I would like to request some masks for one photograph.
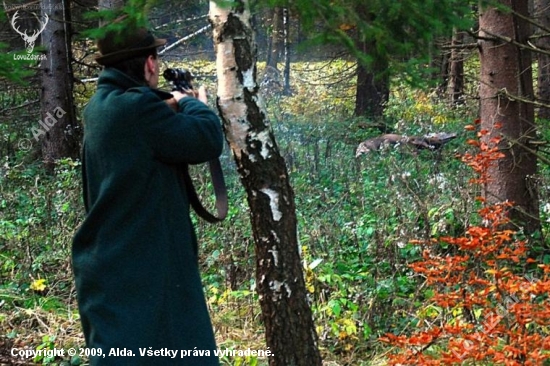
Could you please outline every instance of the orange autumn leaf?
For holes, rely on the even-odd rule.
[[[344,23],[339,25],[339,29],[343,31],[348,31],[355,28],[355,25],[351,24],[348,24]]]
[[[422,275],[433,294],[429,297],[430,306],[438,306],[438,328],[434,331],[432,322],[421,323],[409,334],[384,338],[400,350],[389,356],[389,365],[497,364],[502,365],[541,365],[550,359],[550,302],[541,297],[550,293],[550,265],[539,264],[536,271],[530,270],[529,275],[535,273],[537,278],[527,277],[524,264],[539,263],[535,259],[527,257],[530,243],[517,239],[515,231],[501,229],[509,222],[508,209],[514,205],[509,202],[489,206],[484,198],[480,197],[483,208],[477,210],[481,225],[466,228],[464,235],[457,237],[441,237],[436,241],[424,241],[423,259],[408,265],[412,270]],[[502,140],[497,136],[484,143],[469,139],[468,144],[479,147],[478,154],[463,154],[462,161],[473,169],[477,177],[471,180],[477,184],[485,184],[489,179],[487,169],[504,155],[496,145]],[[442,252],[440,243],[445,243],[451,248]],[[479,132],[480,137],[489,135],[488,129]],[[501,128],[498,121],[494,127]],[[424,344],[435,345],[428,348]]]

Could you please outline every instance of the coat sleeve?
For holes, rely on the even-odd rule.
[[[169,163],[185,163],[196,164],[206,162],[219,157],[223,149],[223,135],[219,118],[207,105],[193,98],[184,98],[179,101],[180,112],[176,113],[166,105],[166,103],[153,93],[144,93],[139,96],[139,112],[133,115],[136,119],[144,121],[144,137],[152,148],[154,156],[160,160]]]

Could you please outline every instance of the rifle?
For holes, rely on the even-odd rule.
[[[208,222],[213,223],[219,222],[224,220],[227,214],[228,208],[227,193],[223,173],[219,159],[215,159],[208,162],[211,178],[213,185],[216,198],[216,205],[217,217],[210,213],[202,204],[196,191],[189,173],[189,167],[187,163],[180,165],[180,174],[186,188],[190,203],[197,214],[199,216]],[[192,81],[193,77],[192,73],[185,69],[169,69],[164,70],[163,76],[166,80],[172,83],[173,89],[184,93],[193,89]]]

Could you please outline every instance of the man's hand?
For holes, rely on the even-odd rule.
[[[194,92],[193,90],[186,90],[186,92],[174,91],[171,92],[171,93],[176,101],[176,102],[183,98],[188,97],[195,97]]]
[[[179,106],[178,101],[183,98],[191,96],[193,96],[188,93],[184,93],[177,91],[172,91],[171,93],[174,97],[165,101],[169,107],[177,113],[179,110]]]
[[[174,98],[169,99],[165,100],[165,102],[173,111],[177,113],[179,110],[179,106],[177,101],[174,96]]]
[[[205,87],[204,86],[200,86],[198,90],[198,91],[191,89],[185,90],[184,92],[176,91],[172,91],[171,93],[174,97],[174,98],[167,101],[168,105],[172,108],[172,103],[173,105],[174,101],[177,107],[177,102],[181,99],[187,97],[191,97],[196,98],[202,102],[206,104],[207,104],[207,92]]]
[[[198,90],[198,92],[197,99],[206,104],[208,103],[207,98],[207,91],[205,87],[204,86],[200,86]]]

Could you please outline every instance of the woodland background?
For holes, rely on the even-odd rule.
[[[282,157],[294,196],[299,269],[304,275],[304,299],[311,310],[316,337],[310,345],[321,357],[294,364],[345,365],[425,364],[542,365],[550,357],[549,246],[548,230],[550,219],[548,151],[550,107],[550,0],[460,1],[456,0],[412,1],[278,1],[232,2],[227,10],[239,15],[250,5],[251,27],[257,48],[256,91],[262,95],[267,115],[257,123],[268,127],[277,143],[272,154]],[[0,63],[0,364],[23,364],[10,356],[11,347],[63,348],[83,346],[69,257],[72,236],[84,216],[80,182],[81,113],[93,91],[100,67],[93,62],[93,31],[100,22],[90,14],[102,9],[123,9],[137,22],[148,20],[156,35],[178,44],[162,53],[162,67],[186,67],[196,75],[195,83],[209,86],[211,106],[216,109],[216,44],[208,18],[210,2],[202,1],[92,1],[44,0],[6,4],[0,22],[0,39],[4,51]],[[265,219],[251,208],[250,192],[228,147],[221,159],[230,193],[230,213],[223,223],[213,226],[195,218],[199,238],[204,286],[220,349],[277,348],[277,333],[271,329],[259,296],[262,271],[258,264],[265,253],[253,234]],[[362,140],[391,132],[415,137],[438,132],[457,133],[457,138],[436,151],[394,147],[355,158],[355,149]],[[13,55],[26,54],[24,42],[10,24],[17,10],[19,29],[36,29],[46,12],[50,18],[33,53],[46,56],[47,62],[24,62]],[[223,365],[288,365],[285,360],[226,356]],[[59,106],[67,113],[35,140],[40,123]],[[35,364],[84,365],[87,359],[38,357]],[[199,166],[193,174],[205,199],[211,190],[207,173]],[[299,350],[287,348],[299,360]],[[304,320],[295,314],[296,325]],[[512,200],[513,208],[501,203]]]

